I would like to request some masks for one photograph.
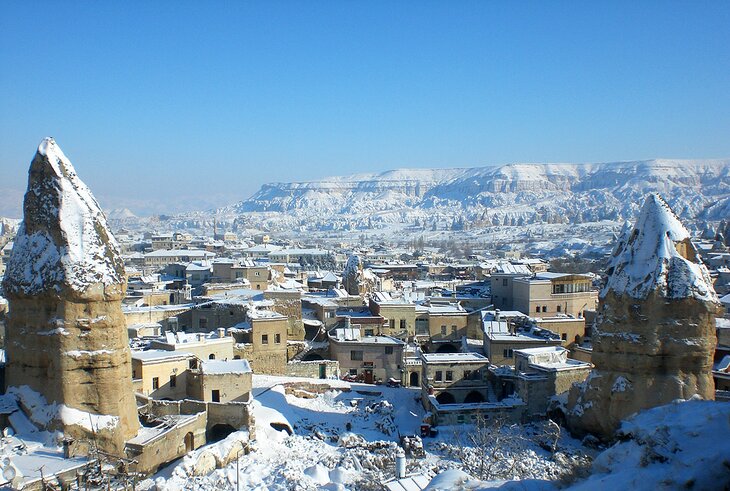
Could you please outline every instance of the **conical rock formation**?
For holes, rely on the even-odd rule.
[[[714,399],[714,385],[711,373],[712,359],[716,342],[714,318],[718,311],[718,303],[708,271],[701,262],[688,232],[659,195],[652,194],[647,197],[636,223],[630,233],[619,238],[609,265],[607,283],[601,294],[597,324],[592,337],[594,370],[584,383],[573,387],[570,392],[568,408],[568,424],[575,433],[592,433],[609,439],[622,419],[638,411],[697,394],[706,399]]]
[[[16,392],[23,399],[43,400],[30,394],[42,395],[47,404],[46,410],[31,410],[43,416],[35,422],[53,429],[60,429],[83,443],[95,438],[103,449],[121,454],[125,440],[136,434],[139,425],[131,380],[131,361],[126,328],[121,308],[126,286],[125,272],[118,246],[107,226],[105,217],[95,199],[53,139],[47,137],[41,143],[30,167],[28,188],[24,203],[24,220],[18,231],[2,285],[10,304],[6,346],[7,355],[6,382],[10,392]]]

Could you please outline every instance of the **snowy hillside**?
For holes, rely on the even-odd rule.
[[[221,210],[221,212],[284,212],[294,216],[315,216],[325,213],[338,215],[388,211],[412,213],[417,210],[448,208],[460,210],[468,215],[480,217],[493,224],[517,221],[531,223],[561,220],[581,222],[632,216],[637,210],[636,200],[653,191],[670,197],[670,204],[683,216],[692,218],[717,201],[730,195],[730,160],[701,161],[651,160],[646,161],[593,164],[523,164],[465,169],[421,169],[388,171],[377,175],[370,174],[330,178],[311,182],[267,184],[249,199]]]

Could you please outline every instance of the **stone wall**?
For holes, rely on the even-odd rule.
[[[287,363],[287,375],[291,376],[313,378],[323,378],[327,379],[334,378],[338,378],[339,374],[339,363],[334,360],[317,360],[315,361],[295,361]],[[322,377],[322,366],[324,366],[324,377]]]

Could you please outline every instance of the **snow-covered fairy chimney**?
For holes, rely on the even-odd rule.
[[[578,433],[589,432],[609,439],[622,419],[638,411],[697,395],[705,399],[714,399],[714,384],[711,371],[716,342],[715,317],[719,311],[719,303],[708,271],[701,261],[689,233],[659,194],[649,194],[646,199],[639,216],[630,233],[619,238],[609,263],[607,283],[601,293],[596,327],[592,335],[594,370],[584,383],[573,387],[570,392],[567,417],[570,428]]]
[[[94,440],[103,450],[122,455],[125,441],[136,434],[139,426],[131,376],[131,362],[127,331],[120,305],[126,290],[125,271],[118,244],[111,233],[99,205],[87,187],[78,177],[72,165],[52,138],[45,138],[39,146],[30,166],[28,186],[24,201],[24,218],[16,237],[3,282],[3,289],[11,307],[6,330],[6,384],[8,392],[16,394],[34,422],[44,428],[60,430],[77,441],[81,451]],[[46,400],[40,408],[38,394]]]

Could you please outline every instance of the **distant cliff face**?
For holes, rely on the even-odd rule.
[[[536,223],[578,223],[634,217],[643,198],[649,192],[662,192],[679,216],[689,219],[719,220],[726,210],[730,192],[730,160],[694,161],[666,160],[590,164],[523,164],[465,169],[401,170],[334,178],[308,182],[266,184],[252,197],[235,205],[219,210],[221,214],[261,212],[275,212],[295,221],[311,218],[320,226],[345,220],[361,221],[364,215],[377,222],[392,223],[421,219],[427,222],[435,217],[462,216],[478,224],[493,225],[518,225]]]

